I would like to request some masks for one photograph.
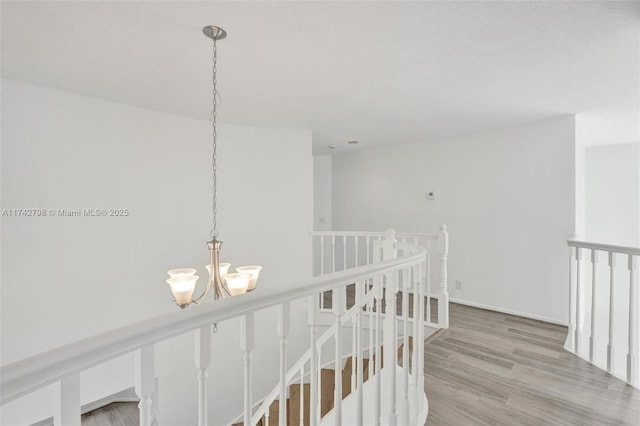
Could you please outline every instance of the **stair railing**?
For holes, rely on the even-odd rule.
[[[606,371],[620,378],[636,388],[640,388],[640,292],[638,286],[638,259],[640,255],[640,248],[602,244],[571,239],[567,242],[570,249],[569,328],[565,349],[579,356]],[[608,267],[599,267],[602,254]],[[585,261],[584,256],[590,259]],[[626,349],[626,358],[623,353]]]
[[[348,400],[336,404],[342,408],[343,419],[349,414],[355,415],[355,422],[349,424],[380,424],[381,416],[387,416],[397,425],[397,405],[404,409],[404,404],[409,400],[411,415],[416,418],[426,414],[426,401],[422,387],[423,381],[389,367],[387,374],[381,374],[381,343],[385,338],[389,349],[397,347],[387,342],[399,342],[397,321],[409,321],[387,315],[385,327],[381,326],[382,296],[386,295],[386,312],[394,312],[395,304],[389,301],[396,287],[413,287],[413,291],[419,293],[423,287],[428,251],[417,247],[415,253],[317,277],[287,289],[273,290],[264,282],[260,290],[240,297],[221,300],[213,304],[204,304],[188,310],[170,313],[104,333],[4,366],[0,370],[0,406],[54,383],[58,390],[54,413],[54,425],[79,426],[81,398],[80,375],[83,371],[128,353],[135,353],[135,390],[139,397],[140,425],[149,426],[156,422],[154,401],[157,393],[155,371],[155,347],[157,343],[185,333],[195,331],[196,367],[193,372],[198,378],[198,425],[203,426],[209,423],[210,401],[207,395],[208,382],[207,371],[211,363],[211,326],[233,318],[241,318],[241,348],[243,352],[243,376],[244,396],[243,421],[246,426],[253,425],[252,379],[253,375],[252,356],[254,344],[254,313],[269,308],[278,309],[278,334],[280,338],[280,368],[279,398],[286,401],[286,382],[290,382],[290,376],[285,370],[290,302],[305,298],[313,309],[309,309],[309,365],[311,426],[320,422],[318,386],[321,362],[319,350],[323,343],[317,337],[318,330],[316,305],[320,294],[328,291],[344,293],[342,289],[356,282],[355,310],[342,312],[338,308],[335,323],[342,325],[355,315],[356,343],[355,363],[360,372],[356,374],[355,394],[356,406],[345,409]],[[362,360],[367,342],[363,342],[363,311],[375,309],[376,327],[374,331],[376,374],[375,420],[364,420],[362,369],[357,361]],[[403,388],[399,392],[382,381],[388,376],[395,381],[399,373],[403,383],[418,383],[418,389],[410,399],[406,397]],[[385,350],[385,366],[397,366],[394,358],[389,359],[391,350]],[[415,364],[417,372],[423,363],[419,360]],[[422,307],[418,304],[419,315],[423,318]],[[304,367],[298,375],[305,378]],[[280,425],[285,425],[285,419],[280,417]],[[338,416],[334,424],[342,424]],[[336,325],[336,331],[344,328]]]
[[[387,274],[379,274],[331,290],[331,310],[334,320],[319,338],[314,337],[318,323],[318,302],[326,299],[326,292],[320,293],[319,298],[309,297],[310,348],[303,354],[259,405],[251,420],[251,426],[271,424],[272,408],[277,401],[279,425],[290,424],[291,416],[286,424],[286,404],[295,404],[298,416],[292,419],[302,425],[306,407],[310,425],[328,424],[341,425],[346,418],[346,424],[423,424],[426,417],[426,398],[424,394],[424,345],[417,344],[414,350],[410,351],[410,339],[419,342],[424,341],[425,311],[425,291],[426,273],[429,263],[429,251],[418,245],[406,242],[397,242],[392,231],[384,234],[386,238],[374,239],[379,243],[370,254],[371,265],[409,256],[422,255],[422,260]],[[329,400],[323,399],[322,370],[329,367],[333,369],[333,397]],[[351,359],[351,375],[343,386],[343,367],[345,359]],[[369,394],[374,396],[364,403],[365,374],[373,390]],[[343,348],[343,338],[351,332],[351,347]],[[292,392],[287,396],[286,389],[296,386],[298,399],[293,401]],[[309,389],[309,407],[305,406],[304,390],[307,385]],[[398,368],[398,348],[402,348],[401,368]],[[349,396],[343,401],[344,388],[349,390]],[[333,343],[333,353],[324,349]],[[396,311],[398,301],[401,305],[400,316]],[[411,314],[409,307],[410,295],[413,299]],[[337,272],[323,275],[329,277]]]
[[[449,328],[448,260],[449,246],[449,237],[446,225],[441,225],[439,234],[409,233],[397,233],[392,229],[385,232],[329,231],[312,231],[314,259],[313,273],[317,276],[358,267],[378,262],[382,259],[382,248],[385,241],[395,244],[398,253],[403,254],[402,245],[407,244],[424,247],[431,252],[432,245],[436,245],[438,249],[438,256],[434,265],[430,263],[424,265],[429,272],[423,278],[426,282],[426,320],[428,325],[435,328]],[[331,321],[332,315],[332,294],[327,293],[319,297],[320,322],[324,324],[323,317]],[[431,292],[431,271],[433,265],[437,271],[439,286],[438,293],[434,296]],[[430,299],[437,299],[437,319],[432,321],[431,307]],[[329,313],[328,317],[322,314]]]

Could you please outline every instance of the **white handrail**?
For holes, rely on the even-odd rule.
[[[350,231],[311,231],[308,235],[315,236],[339,236],[362,237],[384,237],[388,236],[388,232]],[[395,236],[400,238],[407,237],[423,238],[433,240],[437,240],[439,236],[434,234],[418,233],[403,233],[395,232]]]
[[[4,404],[59,380],[68,375],[77,373],[122,355],[198,328],[295,300],[344,286],[345,282],[355,282],[364,280],[374,275],[390,273],[424,261],[426,250],[421,250],[419,253],[361,267],[315,277],[304,285],[296,284],[284,290],[260,290],[241,297],[221,300],[213,304],[206,304],[184,311],[170,313],[90,337],[86,339],[45,352],[0,368],[0,405]]]
[[[640,256],[640,248],[599,243],[591,242],[575,239],[568,239],[567,242],[568,246],[581,248],[585,248],[618,253]]]

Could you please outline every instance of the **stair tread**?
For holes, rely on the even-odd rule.
[[[335,388],[335,369],[323,368],[320,372],[320,414],[322,418],[334,408]],[[287,405],[286,410],[288,426],[300,426],[300,397],[301,387],[299,383],[294,383],[289,386],[289,399],[287,399]],[[354,362],[353,357],[348,357],[341,372],[342,378],[342,399],[346,398],[351,392],[352,388],[351,384]],[[261,419],[257,426],[278,426],[279,422],[279,400],[275,400],[269,407],[269,422],[266,424],[265,418]],[[309,426],[310,384],[304,383],[302,387],[303,397],[303,425]],[[375,354],[370,359],[366,358],[362,359],[363,373],[363,382],[367,381],[369,377],[369,363],[375,363]],[[401,362],[403,357],[404,343],[398,347],[397,354],[397,359]],[[409,354],[413,353],[414,346],[413,337],[409,337],[408,342],[409,350]],[[384,361],[384,348],[380,346],[380,353]],[[234,426],[243,426],[242,422],[231,425]],[[382,361],[380,368],[382,368],[384,363]]]

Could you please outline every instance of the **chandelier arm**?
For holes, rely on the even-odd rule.
[[[205,300],[212,286],[214,279],[214,275],[213,271],[219,268],[219,265],[216,265],[215,262],[213,250],[213,245],[209,244],[210,258],[211,272],[208,279],[206,288],[200,296],[196,298],[193,298],[191,303],[195,304],[199,304]]]
[[[207,285],[202,294],[198,297],[193,299],[189,304],[199,304],[206,299],[211,287],[211,280],[208,280]]]

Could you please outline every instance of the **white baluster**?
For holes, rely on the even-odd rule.
[[[640,387],[640,376],[638,354],[640,347],[640,320],[639,316],[640,302],[640,295],[638,289],[638,284],[636,279],[637,263],[637,258],[629,253],[628,258],[628,265],[630,281],[629,292],[629,329],[627,363],[627,382],[636,387]]]
[[[448,285],[447,281],[448,277],[448,271],[447,267],[449,246],[447,227],[446,225],[441,225],[441,232],[439,237],[440,245],[440,289],[438,297],[438,323],[440,328],[449,328],[449,302]]]
[[[581,250],[579,247],[575,247],[576,269],[576,307],[575,311],[576,317],[576,325],[574,337],[574,351],[577,355],[579,353],[580,345],[580,336],[582,332],[581,307],[581,270],[582,266],[581,261]]]
[[[324,262],[325,254],[324,241],[325,237],[324,236],[320,236],[320,250],[321,254],[320,259],[320,275],[324,275]]]
[[[430,273],[426,274],[426,283],[423,284],[423,280],[418,283],[420,287],[420,292],[423,296],[421,299],[421,308],[422,312],[421,321],[426,321],[431,324],[432,318],[431,296]],[[427,248],[428,256],[430,256],[431,250],[431,240],[427,240],[426,244]],[[430,269],[430,260],[426,260],[427,264],[425,267],[425,270]],[[426,289],[422,286],[426,284]],[[426,308],[424,307],[426,302]]]
[[[357,345],[356,341],[357,341],[356,331],[357,321],[355,317],[351,319],[352,327],[352,344],[351,359],[352,363],[351,376],[351,392],[354,392],[356,387],[356,365],[355,367],[356,357]],[[357,304],[357,299],[356,302]]]
[[[81,426],[81,411],[80,388],[80,382],[78,373],[72,375],[63,377],[56,385],[54,395],[54,426]]]
[[[409,306],[408,293],[409,277],[407,269],[402,269],[402,307],[403,329],[403,342],[402,361],[403,365],[401,402],[399,410],[401,416],[400,421],[403,424],[409,424],[410,420],[409,415],[410,406],[409,405],[409,326],[409,314],[408,316]]]
[[[359,265],[359,236],[355,236],[354,238],[355,248],[355,254],[354,267],[356,267],[356,269]]]
[[[596,342],[595,332],[596,322],[596,285],[597,263],[598,257],[596,249],[592,249],[591,252],[592,274],[592,289],[591,312],[590,334],[589,349],[589,359],[592,363],[594,358],[594,353]]]
[[[424,264],[424,272],[423,269],[423,265],[419,265],[418,274],[419,277],[418,282],[419,283],[418,292],[420,300],[419,316],[422,320],[418,329],[418,337],[415,343],[416,347],[414,350],[418,351],[418,399],[417,397],[418,405],[417,409],[424,409],[423,404],[424,384],[424,342],[425,338],[424,333],[424,326],[423,322],[425,309],[424,306],[424,287],[423,282],[426,281],[427,287],[429,289],[431,266],[430,256],[431,252],[427,250],[426,261]]]
[[[413,386],[417,391],[419,378],[418,373],[418,343],[419,327],[424,327],[423,321],[419,317],[420,308],[419,285],[417,269],[415,266],[411,268],[411,282],[413,285],[413,328],[414,348],[412,356],[412,373],[414,380]]]
[[[254,313],[246,313],[241,319],[241,335],[240,344],[241,348],[244,353],[243,359],[244,361],[244,374],[243,378],[244,388],[244,410],[244,426],[251,426],[252,408],[252,367],[251,363],[252,353],[254,346]]]
[[[568,336],[567,341],[565,345],[565,349],[572,350],[569,348],[574,348],[575,318],[575,306],[574,299],[575,293],[573,283],[573,255],[574,251],[573,247],[569,247],[569,308],[568,331]]]
[[[287,365],[287,338],[290,328],[290,305],[288,301],[278,307],[278,318],[277,331],[280,338],[280,390],[279,413],[279,426],[286,426],[287,422],[286,412],[287,414],[287,383],[286,379]]]
[[[199,329],[195,330],[195,364],[198,371],[198,426],[206,426],[208,423],[207,419],[208,415],[207,410],[208,406],[207,389],[208,389],[207,382],[208,375],[207,370],[211,363],[211,336],[212,332],[210,326],[206,326]]]
[[[319,425],[321,418],[321,410],[322,388],[322,376],[321,372],[322,368],[322,346],[318,344],[317,353],[318,351],[317,358],[317,389],[318,407],[317,412],[317,422]]]
[[[341,288],[333,289],[333,299],[335,304],[334,309],[336,325],[335,342],[334,373],[335,371],[334,381],[335,385],[334,400],[335,425],[338,426],[342,425],[342,329],[341,318],[344,313],[345,303],[343,298],[344,294]]]
[[[310,421],[310,426],[317,426],[318,400],[317,390],[318,382],[317,377],[318,369],[317,358],[318,352],[317,348],[316,325],[317,321],[316,316],[316,310],[313,303],[313,296],[309,297],[308,316],[308,321],[310,333],[310,352],[311,356],[310,363],[310,405],[309,409]]]
[[[383,288],[380,276],[374,278],[374,287],[376,303],[376,328],[375,343],[376,347],[375,364],[375,391],[374,414],[374,426],[380,426],[381,422],[381,384],[382,352],[381,348],[382,340],[382,310]]]
[[[607,354],[607,371],[612,372],[614,368],[614,357],[615,353],[614,344],[614,320],[615,306],[614,302],[615,298],[614,284],[615,252],[608,252],[609,278],[610,291],[609,308],[609,320]]]
[[[320,239],[321,251],[322,255],[321,256],[321,266],[320,264],[321,274],[319,275],[324,275],[324,266],[325,262],[324,260],[325,254],[324,241],[325,237],[321,235]],[[323,293],[318,294],[319,301],[319,305],[321,309],[325,309],[325,303]]]
[[[331,239],[332,243],[332,255],[331,257],[332,261],[331,268],[332,266],[331,273],[336,272],[336,267],[335,263],[336,259],[335,242],[335,235],[332,235]]]
[[[300,386],[299,403],[299,426],[304,426],[304,364],[303,364],[300,370],[299,375]]]
[[[365,238],[366,248],[366,263],[367,265],[371,263],[370,249],[371,250],[372,250],[370,238],[370,236],[366,236]]]
[[[373,305],[374,303],[372,298],[367,305],[367,309],[369,321],[369,348],[368,355],[369,353],[368,376],[370,380],[373,377],[374,371],[373,355],[374,353],[374,324]],[[370,282],[367,280],[368,294],[374,290],[370,286]]]
[[[363,426],[363,374],[364,370],[363,355],[363,346],[362,339],[363,335],[362,326],[363,298],[364,282],[355,283],[356,291],[356,304],[357,308],[356,319],[357,339],[356,344],[357,348],[356,355],[356,361],[353,368],[357,368],[357,377],[356,398],[357,402],[356,415],[356,424],[359,426]]]
[[[135,391],[140,401],[138,405],[139,409],[139,420],[141,426],[151,426],[153,421],[152,410],[152,396],[155,385],[155,368],[154,345],[149,345],[143,347],[135,353],[134,357],[135,367],[134,384],[135,382]]]
[[[269,417],[270,411],[268,407],[265,412],[265,413],[264,417],[265,421],[264,425],[268,426],[269,424]]]
[[[347,268],[347,235],[344,235],[342,239],[343,243],[343,270],[346,270]]]

